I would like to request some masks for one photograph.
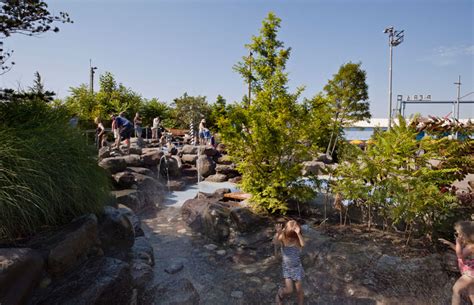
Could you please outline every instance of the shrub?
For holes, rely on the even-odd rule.
[[[87,146],[79,131],[69,126],[67,112],[62,108],[52,108],[40,100],[33,98],[17,98],[13,100],[0,102],[0,238],[12,239],[34,232],[45,227],[63,224],[84,213],[96,213],[100,211],[108,193],[108,182],[106,174],[97,164],[93,148]]]

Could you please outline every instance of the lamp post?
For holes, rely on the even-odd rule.
[[[90,93],[93,94],[94,92],[94,87],[93,89],[94,83],[94,79],[95,69],[96,71],[97,67],[92,67],[91,60],[90,61]]]
[[[392,114],[392,71],[393,51],[393,47],[398,45],[403,42],[404,38],[404,30],[399,31],[395,30],[393,26],[392,26],[385,28],[384,33],[385,33],[389,35],[389,105],[388,126],[388,130],[392,129],[391,128]]]

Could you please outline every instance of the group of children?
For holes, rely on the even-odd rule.
[[[296,221],[290,220],[283,227],[280,223],[276,225],[276,233],[274,239],[274,243],[281,246],[282,266],[282,273],[285,285],[277,290],[276,300],[276,304],[283,305],[283,300],[293,292],[293,284],[296,290],[298,305],[304,304],[304,293],[302,285],[302,280],[304,276],[304,271],[302,266],[300,257],[301,251],[305,243],[301,233],[301,227]],[[468,296],[471,303],[474,304],[474,222],[470,221],[461,221],[456,223],[454,227],[455,233],[455,243],[449,241],[440,237],[439,241],[447,245],[456,252],[458,266],[460,271],[461,275],[454,285],[452,291],[452,305],[461,305],[461,296],[464,295]]]

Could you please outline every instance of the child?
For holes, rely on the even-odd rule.
[[[470,221],[460,221],[455,224],[455,238],[456,244],[453,243],[441,238],[439,240],[453,249],[456,253],[461,276],[456,282],[453,287],[452,305],[461,305],[461,293],[465,291],[468,293],[471,303],[474,304],[474,223]]]
[[[274,239],[274,243],[281,245],[282,259],[282,265],[283,277],[285,281],[285,288],[280,288],[277,293],[276,298],[276,303],[281,305],[284,297],[291,294],[293,290],[293,281],[295,285],[297,295],[298,305],[303,305],[304,298],[304,294],[302,286],[302,280],[304,273],[300,258],[301,249],[304,245],[304,241],[301,233],[301,229],[298,223],[293,220],[291,220],[286,223],[284,229],[281,224],[276,224],[276,233]]]

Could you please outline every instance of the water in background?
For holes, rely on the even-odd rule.
[[[351,127],[347,128],[344,128],[344,130],[345,138],[350,141],[351,140],[369,140],[373,133],[375,128],[373,127]],[[386,128],[382,128],[382,130],[386,130]]]

